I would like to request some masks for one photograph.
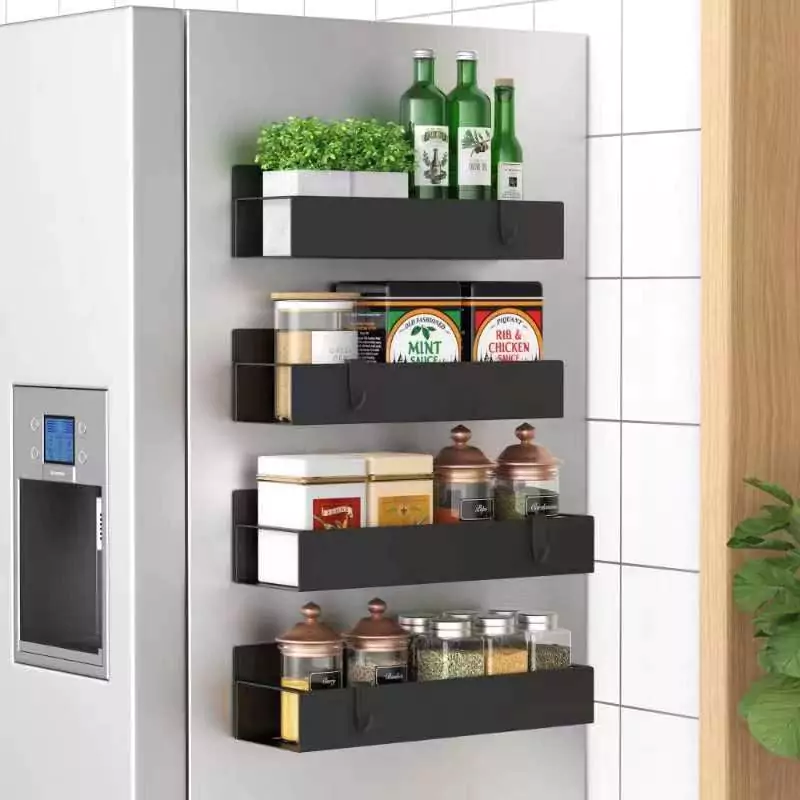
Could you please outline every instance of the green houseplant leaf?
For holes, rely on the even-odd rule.
[[[771,631],[767,641],[761,652],[760,663],[765,670],[787,676],[800,679],[800,626],[796,621],[778,623]]]
[[[754,477],[745,478],[745,483],[770,495],[790,506],[794,505],[795,502],[793,497],[788,491],[776,484],[766,482]]]
[[[788,569],[782,558],[766,558],[749,560],[740,568],[734,578],[734,597],[737,603],[743,610],[753,612],[765,604],[784,594],[790,594],[800,598],[800,583],[793,572],[798,568]]]
[[[800,679],[769,674],[754,683],[739,705],[739,712],[745,719],[754,738],[768,750],[777,755],[795,759],[800,758]]]

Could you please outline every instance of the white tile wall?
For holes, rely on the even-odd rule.
[[[622,28],[621,22],[622,0],[557,0],[536,5],[536,30],[584,33],[589,35],[590,80],[589,84],[589,135],[621,133],[621,68],[622,48],[621,44]],[[638,0],[646,6],[651,0]]]
[[[699,800],[698,742],[698,721],[629,709],[622,709],[622,800]]]
[[[699,713],[698,689],[699,679],[699,580],[697,574],[678,571],[623,566],[622,571],[621,673],[623,677],[621,691],[622,705],[697,717]]]
[[[5,24],[6,20],[6,0],[0,0],[0,24]]]
[[[58,0],[7,0],[6,11],[7,22],[11,23],[58,15]]]
[[[441,25],[452,25],[452,13],[450,12],[432,15],[407,18],[401,18],[394,21],[402,23],[420,24]]]
[[[623,0],[624,30],[623,55],[623,128],[625,132],[676,130],[700,128],[700,2],[696,0]]]
[[[485,9],[478,9],[467,11],[457,11],[453,13],[453,24],[459,26],[523,30],[532,31],[534,27],[534,5],[530,3],[524,3],[517,5],[501,6]]]
[[[238,0],[238,11],[246,13],[259,13],[300,16],[304,16],[304,0]]]
[[[442,12],[452,12],[451,0],[377,0],[376,7],[377,20],[384,20],[414,16],[428,16]]]
[[[237,0],[175,0],[175,7],[179,9],[189,9],[213,11],[237,11]]]
[[[622,136],[590,138],[588,148],[588,277],[620,277],[622,261]]]
[[[620,702],[621,634],[621,615],[620,611],[621,595],[620,567],[616,565],[597,563],[595,573],[589,577],[588,598],[588,651],[589,663],[595,668],[595,697],[597,701],[615,704]]]
[[[620,800],[620,707],[602,704],[595,704],[595,724],[588,730],[587,747],[587,800]]]
[[[688,570],[699,570],[699,524],[700,506],[699,427],[623,423],[622,428],[622,486],[621,549],[623,562]]]
[[[700,276],[700,132],[624,136],[623,219],[623,249],[624,277]]]
[[[625,420],[699,424],[700,281],[695,279],[623,280],[622,301],[622,413]]]
[[[305,16],[370,20],[375,20],[375,0],[305,0]]]
[[[105,9],[114,7],[114,0],[59,0],[59,13],[63,15]]]
[[[611,562],[620,562],[621,480],[621,423],[590,421],[588,425],[588,513],[595,518],[595,556],[597,560]]]
[[[590,281],[588,293],[588,413],[590,418],[601,419],[618,419],[620,415],[621,356],[620,349],[621,325],[621,289],[619,280]]]

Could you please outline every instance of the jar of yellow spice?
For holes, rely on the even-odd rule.
[[[342,687],[344,641],[342,636],[318,620],[322,609],[314,603],[308,603],[301,608],[304,620],[276,639],[282,658],[282,668],[281,687],[290,690],[281,692],[281,738],[287,742],[298,743],[300,735],[299,710],[299,692],[337,689]]]

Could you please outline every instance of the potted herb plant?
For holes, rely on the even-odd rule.
[[[767,551],[769,556],[747,560],[737,571],[734,578],[734,599],[739,607],[754,615],[755,636],[761,643],[758,658],[759,664],[765,674],[753,683],[739,704],[739,713],[745,720],[753,737],[770,752],[783,757],[800,759],[800,578],[800,501],[780,486],[751,478],[745,482],[764,492],[779,502],[763,505],[760,515],[743,520],[728,543],[729,548]]]
[[[292,118],[263,127],[258,139],[256,161],[263,170],[262,185],[263,197],[309,196],[408,197],[408,172],[413,168],[413,149],[406,138],[403,128],[399,124],[371,119],[351,119],[329,122],[314,118]]]

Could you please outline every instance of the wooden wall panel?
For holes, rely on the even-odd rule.
[[[737,521],[757,508],[760,498],[740,482],[752,473],[800,492],[800,0],[703,0],[703,204],[702,513],[701,800],[798,800],[800,796],[800,764],[771,757],[754,743],[736,712],[736,705],[756,671],[749,618],[732,607],[731,574],[739,557],[726,550],[725,543]]]

